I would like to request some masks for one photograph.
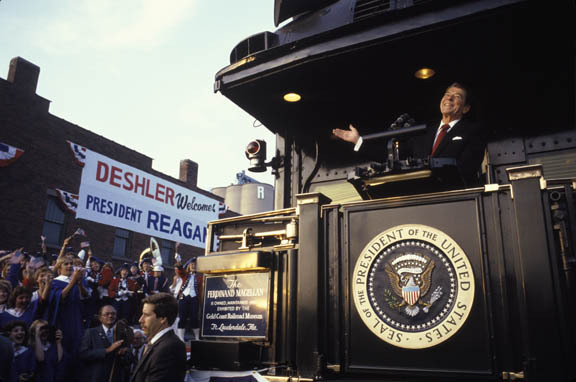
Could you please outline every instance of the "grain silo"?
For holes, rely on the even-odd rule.
[[[248,176],[243,171],[236,174],[237,179],[237,183],[226,187],[221,187],[213,188],[211,192],[225,199],[225,203],[229,209],[242,215],[250,214],[273,210],[274,206],[274,186],[259,182]]]

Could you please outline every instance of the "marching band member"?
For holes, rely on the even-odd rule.
[[[88,257],[86,263],[87,270],[85,278],[90,294],[90,295],[87,299],[83,300],[83,315],[84,327],[86,328],[90,327],[94,319],[101,304],[99,286],[102,281],[102,276],[101,269],[105,262],[97,257],[92,255],[92,251],[88,247]]]
[[[163,292],[167,292],[169,290],[168,283],[166,278],[163,274],[164,268],[160,265],[155,265],[153,268],[153,278],[148,280],[148,290],[150,294],[154,294]]]
[[[140,263],[141,273],[141,277],[142,285],[141,290],[144,296],[148,296],[149,294],[148,286],[151,282],[153,286],[154,277],[152,273],[152,260],[149,258],[144,258]]]
[[[114,272],[112,264],[109,262],[105,262],[102,266],[101,272],[102,276],[98,284],[98,289],[101,301],[101,306],[106,305],[104,304],[109,304],[113,305],[113,299],[109,296],[108,291],[109,286],[114,276]]]
[[[119,271],[119,277],[115,277],[111,282],[108,289],[109,296],[114,299],[114,304],[118,313],[117,314],[118,320],[124,319],[129,320],[132,314],[133,301],[132,303],[133,296],[137,289],[135,281],[129,278],[129,265],[125,263],[121,267]]]
[[[196,258],[194,257],[184,264],[184,266],[176,265],[176,274],[172,285],[170,289],[172,293],[176,298],[178,302],[178,335],[183,341],[186,329],[192,329],[195,341],[199,339],[199,324],[198,320],[199,304],[200,288],[202,281],[202,276],[196,272]]]
[[[130,274],[128,278],[134,281],[136,288],[136,292],[132,299],[132,309],[131,307],[133,313],[129,321],[131,325],[137,324],[140,316],[141,308],[141,301],[144,297],[143,292],[143,286],[144,282],[138,266],[138,262],[133,262],[130,267]]]

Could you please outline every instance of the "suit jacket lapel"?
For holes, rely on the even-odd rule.
[[[154,348],[157,344],[159,342],[157,342],[153,345],[151,345],[149,350],[144,352],[139,360],[139,361],[132,373],[132,379],[135,376],[142,366],[146,361],[154,350]]]
[[[97,336],[101,339],[103,343],[108,344],[108,346],[111,345],[110,341],[109,341],[107,336],[103,328],[102,329],[102,325],[101,325],[97,327]]]
[[[174,335],[175,335],[172,329],[163,335],[152,345],[151,345],[150,349],[143,354],[138,364],[134,370],[132,376],[132,377],[131,381],[135,376],[141,367],[147,360],[151,355],[157,346],[162,342],[166,340],[169,336]]]
[[[457,134],[462,126],[461,122],[463,121],[461,120],[460,120],[448,131],[440,143],[436,151],[436,154],[440,154],[440,156],[442,156],[441,154],[443,150],[452,140]],[[432,146],[430,146],[430,151],[432,148]],[[433,141],[432,144],[433,146]]]
[[[144,364],[154,351],[157,346],[163,341],[172,333],[174,332],[170,331],[169,331],[166,333],[161,337],[152,345],[150,347],[147,351],[144,352],[136,367],[133,372],[132,376],[134,377],[141,367]]]

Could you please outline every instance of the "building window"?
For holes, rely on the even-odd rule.
[[[46,244],[49,246],[59,246],[61,243],[65,220],[65,212],[60,207],[55,197],[49,197],[44,220],[42,235],[46,237]]]
[[[262,186],[258,186],[257,189],[257,199],[264,199],[264,187]]]
[[[130,235],[130,231],[124,230],[125,229],[116,228],[113,252],[113,256],[118,257],[129,257],[128,252],[128,247]]]
[[[174,242],[166,240],[161,240],[160,247],[163,265],[172,265],[172,257],[174,253]]]

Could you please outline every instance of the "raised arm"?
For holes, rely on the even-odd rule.
[[[66,252],[66,248],[69,244],[73,237],[73,235],[64,239],[61,249],[59,253],[58,258],[61,258]]]
[[[47,251],[46,242],[45,244],[46,238],[46,237],[42,235],[41,236],[41,250],[44,257],[46,257]]]
[[[62,339],[63,341],[63,332],[59,329],[57,329],[55,333],[55,339],[57,348],[58,362],[59,362],[62,360],[63,354]]]
[[[72,275],[71,280],[66,287],[62,290],[61,295],[63,299],[67,298],[67,297],[73,288],[74,286],[78,284],[78,280],[82,280],[82,273],[85,271],[81,270],[74,270],[73,274]]]
[[[41,280],[40,283],[38,291],[39,295],[39,296],[42,302],[48,301],[49,296],[51,288],[52,280],[52,276],[50,276],[48,280]]]
[[[23,247],[12,252],[9,256],[10,256],[9,261],[10,265],[9,272],[7,278],[10,282],[13,288],[17,287],[20,284],[19,275],[21,268],[21,262],[22,258],[21,252]]]
[[[349,130],[337,129],[333,129],[332,132],[336,137],[344,141],[355,144],[357,143],[360,137],[358,130],[351,124],[349,126]]]
[[[45,356],[43,346],[41,342],[40,335],[41,330],[44,326],[37,325],[34,336],[34,348],[36,359],[39,362],[43,362],[45,358]]]

